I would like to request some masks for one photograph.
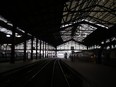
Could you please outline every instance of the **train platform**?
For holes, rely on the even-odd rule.
[[[93,83],[95,83],[93,84],[97,87],[116,87],[116,68],[112,67],[99,64],[91,63],[86,63],[77,61],[75,62],[71,62],[73,61],[63,59],[63,61],[67,64],[72,68],[82,75],[83,76],[88,80]]]
[[[116,68],[103,65],[100,64],[90,63],[81,62],[77,61],[73,62],[69,60],[63,59],[61,60],[63,61],[67,64],[72,68],[82,75],[84,77],[89,81],[93,83],[94,83],[95,87],[116,87]],[[26,65],[34,63],[40,60],[41,59],[36,60],[35,58],[34,60],[25,62],[21,61],[16,61],[15,64],[11,64],[6,62],[7,63],[0,63],[0,73],[8,72],[9,71],[17,68],[22,67]]]
[[[6,62],[0,63],[0,73],[2,73],[10,71],[15,69],[18,68],[22,67],[26,65],[31,64],[40,60],[40,59],[35,60],[37,59],[32,59],[34,60],[29,60],[25,62],[23,60],[19,61],[15,61],[15,62],[16,63],[12,64],[8,62]]]

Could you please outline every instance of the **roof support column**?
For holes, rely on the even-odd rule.
[[[46,44],[47,49],[46,50],[46,56],[48,59],[48,45]]]
[[[104,47],[102,45],[100,49],[98,52],[98,54],[97,63],[100,64],[102,63],[102,54]]]
[[[32,35],[31,40],[31,60],[33,60],[33,39],[34,39]]]
[[[45,43],[45,59],[46,57],[46,41]]]
[[[43,59],[44,57],[44,40],[43,42]]]
[[[87,49],[88,51],[88,47],[87,45]]]
[[[27,40],[26,42],[27,38],[27,33],[25,31],[24,40],[25,38],[24,45],[24,54],[23,61],[25,62],[27,58],[26,54],[27,46]]]
[[[55,48],[55,56],[57,59],[57,45]]]
[[[49,59],[49,46],[48,44],[47,51],[47,56]]]
[[[36,60],[38,57],[38,38],[36,38]]]
[[[10,63],[15,63],[15,37],[16,27],[15,24],[12,28],[12,34],[11,39],[12,37],[11,48],[11,54]]]
[[[110,49],[112,49],[111,41],[112,42],[111,38],[110,37]]]
[[[40,46],[39,57],[41,60],[41,45],[42,41],[40,39],[40,44],[39,42]]]

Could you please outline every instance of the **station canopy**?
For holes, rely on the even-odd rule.
[[[38,0],[40,1],[32,0],[25,1],[23,0],[9,0],[5,0],[1,2],[0,9],[0,21],[7,22],[7,24],[10,23],[14,26],[14,25],[18,27],[36,37],[54,46],[57,46],[64,43],[68,41],[74,41],[82,44],[88,46],[97,43],[96,40],[91,39],[97,37],[98,37],[97,40],[101,40],[101,38],[107,34],[104,33],[108,30],[116,25],[116,0]],[[0,22],[0,26],[3,26],[5,24],[1,23]],[[8,20],[6,21],[2,20],[4,19]],[[93,40],[92,44],[91,41],[91,40]],[[2,27],[0,27],[1,30]]]

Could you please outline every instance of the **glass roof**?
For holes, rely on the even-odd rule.
[[[11,34],[12,36],[12,31],[0,26],[0,32],[2,32],[6,34],[6,37],[10,37]],[[19,35],[18,33],[15,33],[16,38],[17,37],[21,37],[23,35]]]
[[[68,40],[73,39],[79,42],[82,42],[84,38],[85,38],[90,34],[100,27],[102,27],[108,29],[114,25],[115,23],[116,25],[116,0],[71,0],[67,1],[64,5],[63,13],[63,17],[61,23],[61,27],[59,27],[65,29],[61,31],[60,32],[61,36],[63,41],[67,41]],[[82,23],[83,21],[87,22],[89,23]],[[93,26],[94,25],[96,26]]]
[[[0,32],[2,32],[6,34],[12,35],[12,31],[7,29],[0,26]]]
[[[97,29],[97,28],[87,24],[80,24],[82,25],[78,26],[74,36],[74,38],[76,41],[80,41],[80,42],[90,34]]]

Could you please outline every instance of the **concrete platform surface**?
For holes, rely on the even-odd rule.
[[[71,67],[78,72],[87,79],[92,82],[98,87],[116,87],[116,68],[111,67],[103,65],[91,63],[86,63],[80,62],[76,61],[78,62],[73,62],[69,60],[64,60],[66,59],[62,60]]]
[[[8,71],[11,70],[24,66],[35,62],[40,61],[35,59],[34,60],[26,61],[27,62],[21,61],[17,61],[13,64],[12,64],[8,62],[0,63],[0,73],[3,73]]]
[[[92,82],[97,87],[116,87],[116,68],[102,65],[98,64],[91,63],[77,62],[79,61],[75,62],[72,62],[69,60],[62,59],[62,61],[63,61],[67,64],[72,68],[82,75],[83,76],[88,80]],[[25,65],[33,63],[38,61],[40,60],[32,60],[34,61],[29,61],[25,62],[21,61],[16,61],[15,64],[5,63],[0,63],[0,73],[3,73],[8,71],[11,70],[15,69],[19,67],[25,66]]]

